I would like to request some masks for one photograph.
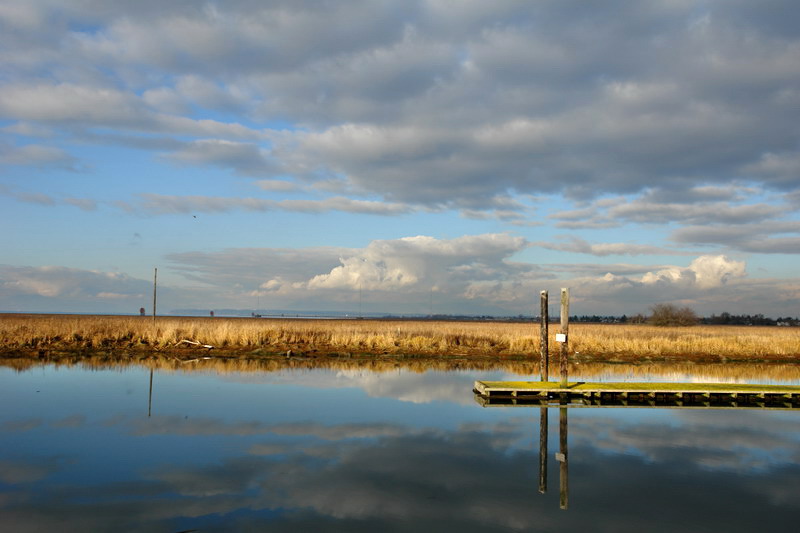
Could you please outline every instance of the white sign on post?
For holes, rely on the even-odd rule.
[[[562,334],[558,333],[560,334],[556,334],[556,341],[562,343],[568,342],[567,341],[567,336],[566,334]]]

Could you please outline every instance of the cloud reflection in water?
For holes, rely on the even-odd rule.
[[[379,407],[366,395],[315,393],[323,380],[312,372],[290,376],[292,390],[305,392],[304,401],[294,406],[279,385],[253,385],[183,374],[157,380],[158,401],[154,416],[130,415],[125,404],[116,405],[117,414],[100,420],[78,411],[48,422],[45,414],[23,404],[14,412],[3,411],[4,456],[0,462],[0,531],[175,531],[194,528],[204,531],[500,531],[607,530],[622,531],[723,530],[730,531],[790,529],[800,511],[797,489],[800,422],[795,413],[600,409],[570,409],[570,510],[559,511],[557,483],[552,474],[548,494],[538,494],[538,409],[486,409],[456,402],[443,406],[440,424],[429,413],[441,406],[382,399]],[[173,405],[169,384],[201,388],[188,415]],[[85,387],[71,391],[75,398],[93,395],[92,383],[115,379],[113,373],[97,372],[84,378]],[[447,381],[447,376],[405,374],[403,381]],[[550,451],[557,450],[557,417],[551,416]],[[44,384],[61,379],[63,374],[48,371],[36,378]],[[139,392],[114,398],[120,402],[142,401]],[[237,391],[236,396],[214,392],[216,386]],[[64,444],[79,434],[81,446]],[[218,412],[227,408],[232,416],[205,415]],[[558,472],[551,454],[549,468]],[[5,384],[15,376],[2,375]]]

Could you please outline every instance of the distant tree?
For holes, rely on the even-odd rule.
[[[145,316],[145,308],[143,307],[141,307],[139,311],[140,312],[140,316]]]
[[[774,319],[766,317],[762,314],[749,315],[733,315],[727,312],[724,312],[719,315],[713,315],[705,321],[710,324],[735,325],[773,325],[781,321],[780,317],[777,321]]]
[[[696,325],[699,321],[698,317],[694,311],[688,307],[684,307],[680,308],[672,304],[655,304],[651,309],[651,315],[648,321],[652,324],[658,326],[687,326]]]
[[[643,324],[647,321],[647,317],[640,313],[637,313],[637,314],[628,318],[628,323],[633,324]]]

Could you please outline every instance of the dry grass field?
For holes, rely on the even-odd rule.
[[[294,320],[288,319],[159,317],[154,323],[151,318],[112,316],[0,314],[0,353],[6,357],[46,357],[96,354],[143,357],[158,353],[180,358],[194,358],[204,353],[253,358],[290,351],[299,356],[360,355],[365,354],[479,359],[488,357],[523,361],[539,354],[539,324],[524,323],[379,320]],[[800,362],[800,328],[715,326],[702,326],[667,328],[642,325],[613,325],[571,324],[570,329],[570,359],[575,362],[609,361],[614,362],[682,361],[687,362],[735,361]],[[559,346],[555,341],[558,324],[550,326],[550,351],[552,360],[557,361]],[[211,351],[184,341],[213,346]]]

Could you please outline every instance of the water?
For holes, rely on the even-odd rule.
[[[479,407],[471,392],[473,380],[517,377],[502,371],[418,372],[403,370],[376,373],[357,369],[233,373],[154,371],[150,393],[150,369],[135,366],[105,370],[44,366],[20,372],[0,367],[0,531],[356,531],[676,531],[793,531],[800,511],[800,411],[586,408],[548,409],[547,492],[540,494],[540,407]],[[561,508],[559,427],[563,415],[568,426],[566,510]]]

